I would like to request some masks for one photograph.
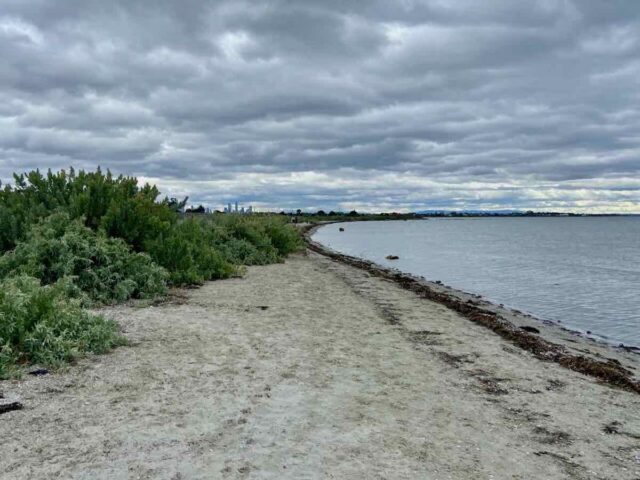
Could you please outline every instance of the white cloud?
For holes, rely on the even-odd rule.
[[[523,208],[592,211],[639,211],[640,141],[639,35],[640,11],[635,0],[600,2],[487,0],[483,2],[405,1],[395,4],[383,1],[270,2],[264,5],[238,0],[213,2],[7,2],[0,23],[0,176],[5,182],[13,171],[32,168],[103,167],[157,181],[169,194],[189,194],[193,201],[215,206],[236,197],[263,207],[328,209]]]

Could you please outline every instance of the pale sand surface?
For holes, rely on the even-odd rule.
[[[83,361],[63,373],[0,384],[5,397],[20,398],[26,409],[0,415],[0,479],[72,478],[77,479],[127,478],[192,479],[241,478],[305,479],[564,479],[640,479],[640,396],[608,387],[552,363],[543,363],[455,313],[367,273],[313,254],[292,257],[284,264],[250,268],[244,278],[209,283],[202,288],[185,292],[184,301],[148,308],[118,307],[104,313],[120,322],[134,345]]]

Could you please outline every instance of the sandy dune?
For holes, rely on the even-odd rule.
[[[115,478],[206,479],[223,478],[450,479],[640,479],[640,395],[619,391],[552,363],[543,363],[455,313],[388,282],[314,254],[293,257],[284,264],[250,268],[245,278],[210,283],[166,304],[148,308],[118,307],[104,313],[118,320],[133,343],[108,355],[85,360],[65,373],[0,384],[5,397],[20,397],[26,409],[0,415],[0,479],[62,478],[87,479]]]

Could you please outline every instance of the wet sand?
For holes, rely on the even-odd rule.
[[[208,283],[200,289],[178,292],[168,303],[147,307],[131,305],[104,310],[104,314],[118,321],[133,344],[107,355],[89,358],[61,373],[0,383],[5,398],[23,401],[25,409],[0,415],[0,478],[152,478],[181,479],[229,478],[548,479],[634,479],[640,477],[640,395],[602,383],[597,379],[546,361],[457,312],[406,289],[392,281],[314,253],[293,256],[283,264],[249,268],[245,278]],[[637,367],[634,355],[611,351],[582,339],[569,338],[572,348],[592,351],[593,357],[613,355],[630,370]]]

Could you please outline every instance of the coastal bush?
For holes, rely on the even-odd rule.
[[[280,258],[277,251],[273,246],[269,237],[253,225],[249,225],[248,219],[237,216],[218,216],[207,222],[211,235],[211,240],[214,244],[231,262],[241,265],[263,265],[278,262]]]
[[[99,168],[95,172],[67,171],[41,173],[37,170],[14,176],[14,181],[0,190],[0,378],[7,378],[20,370],[16,365],[33,362],[56,366],[85,352],[100,353],[122,342],[114,324],[82,310],[80,305],[117,303],[132,298],[149,298],[164,294],[167,285],[192,285],[240,274],[243,265],[273,264],[302,246],[301,239],[286,217],[265,215],[248,216],[216,214],[185,218],[182,212],[187,200],[159,199],[160,192],[154,185],[139,185],[136,178],[103,173]]]
[[[298,231],[293,227],[274,218],[275,219],[268,219],[265,225],[265,232],[270,237],[272,245],[276,248],[280,256],[283,257],[299,250],[303,247],[302,239]]]
[[[208,280],[227,278],[237,273],[237,266],[228,260],[222,252],[216,249],[212,229],[203,221],[196,219],[187,219],[174,225],[166,232],[160,234],[157,238],[147,241],[145,245],[146,249],[154,260],[169,271],[169,280],[174,285],[187,285],[200,284]]]
[[[0,281],[0,378],[7,378],[17,374],[16,365],[25,363],[56,367],[86,353],[103,353],[114,347],[125,343],[124,338],[120,335],[116,324],[99,316],[93,315],[82,309],[79,300],[69,298],[67,279],[52,285],[42,286],[37,278],[22,275]]]
[[[84,226],[82,219],[70,220],[68,213],[56,213],[46,218],[40,223],[33,226],[25,240],[18,243],[14,250],[6,253],[0,258],[0,278],[18,275],[27,275],[39,279],[42,284],[52,284],[66,277],[74,289],[76,297],[86,295],[93,303],[108,304],[121,302],[131,298],[150,298],[164,293],[166,280],[168,276],[165,270],[154,263],[148,255],[134,252],[123,240],[107,238]]]
[[[172,279],[183,278],[178,283],[183,283],[190,278],[225,278],[219,256],[228,263],[241,264],[263,264],[275,262],[300,247],[301,241],[295,229],[287,223],[287,217],[274,216],[209,215],[199,219],[201,229],[188,224],[183,228],[179,213],[187,201],[166,198],[158,202],[160,193],[157,187],[147,184],[140,186],[135,177],[114,176],[108,171],[104,174],[99,168],[94,172],[76,171],[72,169],[55,173],[48,171],[46,175],[37,170],[14,176],[13,186],[7,185],[0,192],[0,253],[11,250],[27,237],[32,227],[54,212],[65,212],[71,220],[81,220],[86,227],[96,232],[102,232],[108,237],[122,239],[136,251],[149,253],[172,272]],[[167,239],[179,246],[175,258],[158,244]],[[193,250],[196,245],[208,245],[202,256]],[[208,257],[214,263],[209,270],[204,263]],[[181,268],[186,268],[182,275],[177,271]]]
[[[146,243],[168,233],[178,220],[176,212],[172,211],[166,203],[159,203],[154,200],[160,194],[155,187],[146,186],[134,196],[124,196],[118,201],[112,203],[100,221],[100,228],[110,237],[121,238],[137,251],[145,251]]]
[[[242,264],[249,265],[267,264],[281,261],[283,257],[298,250],[302,247],[302,241],[298,232],[286,220],[276,216],[258,216],[254,217],[232,216],[218,217],[217,221],[230,238],[226,238],[221,243],[230,247],[229,255],[237,255]]]
[[[145,242],[145,249],[158,264],[166,268],[170,273],[170,282],[175,285],[199,284],[208,280],[227,278],[238,273],[238,265],[263,265],[281,261],[284,256],[299,249],[302,244],[301,238],[292,226],[279,219],[274,221],[268,217],[247,217],[227,215],[215,215],[206,217],[190,218],[177,222],[155,239]]]
[[[238,239],[234,238],[230,235],[226,235],[228,238],[216,244],[217,247],[230,262],[240,265],[264,265],[278,262],[279,258],[276,250],[269,245],[269,247],[260,249],[250,242],[244,239]]]
[[[0,248],[3,252],[14,248],[18,241],[24,240],[31,226],[56,211],[64,211],[73,219],[82,218],[86,226],[95,231],[104,230],[108,236],[121,238],[140,251],[145,240],[156,236],[178,220],[174,206],[177,202],[166,199],[158,203],[159,189],[147,184],[139,187],[137,178],[121,176],[114,177],[110,172],[104,173],[99,168],[94,172],[66,170],[55,173],[48,171],[45,176],[38,170],[22,174],[14,174],[14,185],[6,185],[0,192]]]

